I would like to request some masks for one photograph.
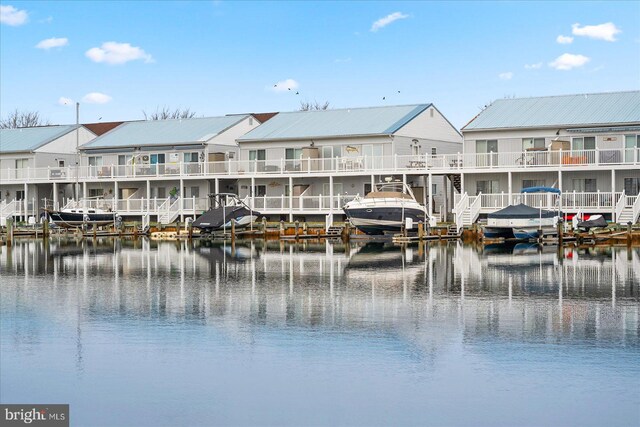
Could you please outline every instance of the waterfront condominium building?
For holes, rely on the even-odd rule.
[[[509,205],[522,202],[535,207],[560,208],[569,215],[581,212],[586,214],[599,213],[611,220],[622,223],[638,221],[640,212],[640,96],[640,91],[585,94],[496,100],[463,127],[464,149],[457,166],[461,174],[462,194],[456,198],[456,217],[460,226],[471,224],[480,217]],[[522,187],[557,187],[563,195],[554,197],[549,194],[521,194]]]

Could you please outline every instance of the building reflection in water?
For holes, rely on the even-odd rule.
[[[235,244],[212,242],[156,242],[145,239],[129,240],[114,239],[67,241],[51,239],[49,246],[34,240],[18,240],[12,248],[2,247],[2,308],[45,310],[56,316],[67,316],[81,322],[127,319],[156,319],[205,325],[213,322],[241,339],[250,339],[253,324],[274,327],[333,328],[346,332],[378,331],[414,335],[409,339],[420,341],[422,331],[433,331],[434,325],[453,331],[458,330],[471,340],[486,335],[515,339],[596,340],[638,343],[639,316],[640,250],[636,248],[578,249],[529,245],[473,247],[457,243],[439,243],[402,247],[387,243],[352,243],[256,241]]]

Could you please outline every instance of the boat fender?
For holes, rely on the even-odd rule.
[[[83,221],[85,222],[89,222],[90,220],[90,218],[88,214],[84,214],[83,217]]]

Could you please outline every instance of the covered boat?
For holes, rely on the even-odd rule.
[[[435,218],[429,215],[426,207],[417,202],[411,189],[407,184],[397,181],[393,182],[389,181],[382,183],[376,184],[375,189],[364,197],[357,197],[345,205],[343,209],[351,224],[364,233],[371,235],[381,235],[385,233],[398,233],[406,226],[408,220],[409,224],[416,224],[421,221],[435,227]]]
[[[531,207],[524,204],[511,205],[496,212],[488,214],[487,219],[487,223],[484,229],[484,236],[488,238],[494,238],[499,237],[525,239],[537,238],[543,235],[553,235],[557,234],[557,223],[560,215],[556,212]]]
[[[258,218],[260,212],[252,209],[234,194],[230,193],[213,193],[209,195],[211,203],[211,207],[193,222],[193,226],[200,229],[204,233],[210,233],[227,228],[231,228],[231,221],[235,219],[235,227],[240,228],[247,227]]]
[[[584,219],[581,221],[577,221],[577,228],[588,231],[592,228],[601,228],[609,226],[607,222],[602,215],[591,215],[588,219]]]

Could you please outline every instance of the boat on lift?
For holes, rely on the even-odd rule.
[[[101,226],[114,223],[121,221],[121,217],[114,211],[108,209],[79,207],[77,208],[67,208],[59,210],[48,209],[44,209],[45,215],[54,223],[58,226],[65,228],[76,228],[85,225],[92,225]]]
[[[520,203],[521,204],[508,206],[500,210],[487,215],[487,223],[484,227],[483,231],[486,238],[514,238],[523,240],[536,239],[543,236],[550,235],[557,235],[557,226],[558,222],[562,217],[559,211],[551,211],[533,207]],[[521,193],[535,193],[546,192],[560,195],[560,190],[548,187],[529,187],[521,190]]]
[[[388,179],[386,182],[376,184],[374,190],[363,197],[356,196],[356,198],[344,205],[343,209],[351,224],[362,232],[371,235],[382,235],[386,233],[399,233],[403,228],[422,221],[430,226],[436,226],[436,219],[427,213],[427,208],[417,201],[410,187],[405,183]]]
[[[260,212],[252,209],[235,194],[231,193],[209,193],[211,205],[210,209],[197,218],[192,225],[207,234],[227,228],[231,229],[231,221],[235,219],[235,228],[243,228],[248,226],[260,216]]]

